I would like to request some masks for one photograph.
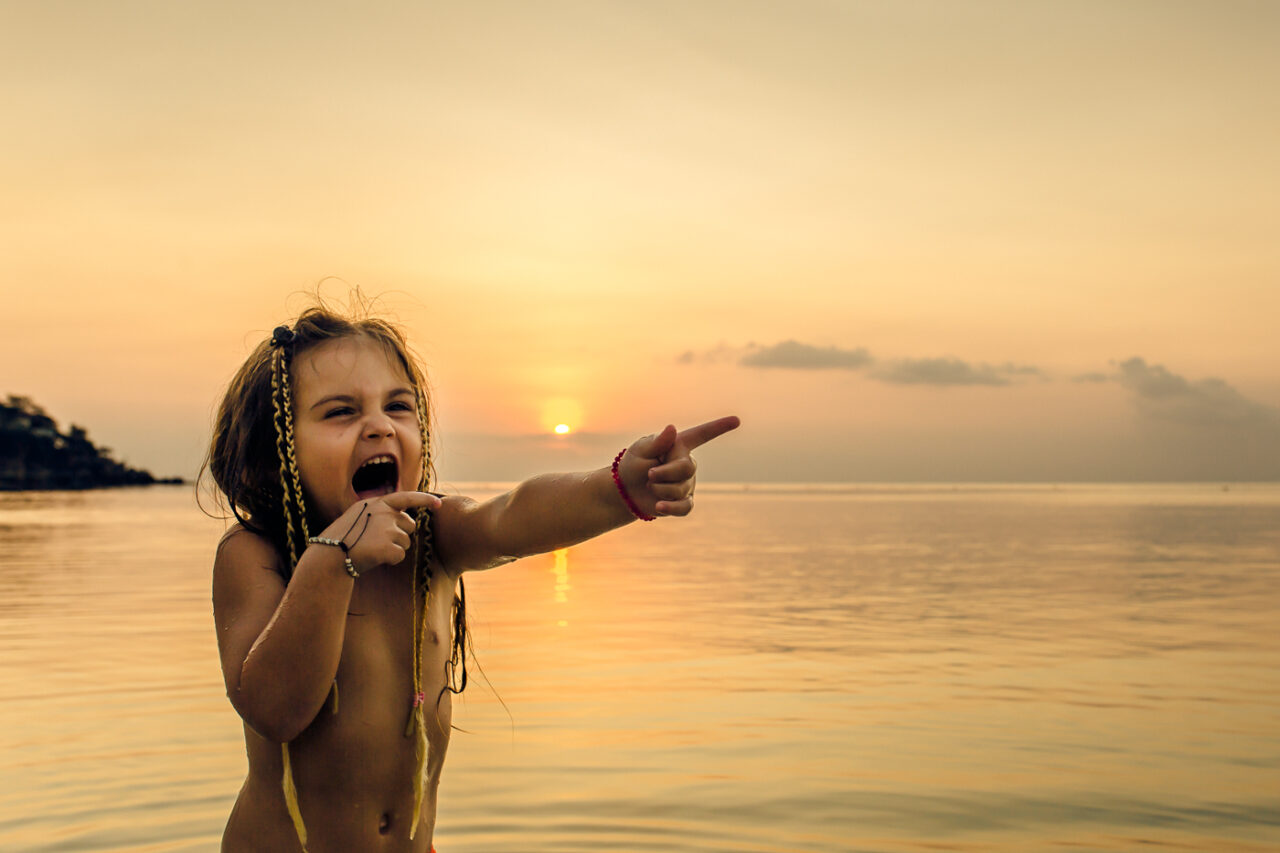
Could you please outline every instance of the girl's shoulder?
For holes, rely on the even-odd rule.
[[[457,577],[465,571],[486,570],[514,561],[518,556],[507,556],[498,546],[499,540],[494,524],[495,510],[503,505],[507,496],[480,502],[464,495],[440,495],[442,502],[440,507],[432,512],[432,525],[436,557],[449,575]]]
[[[216,574],[221,566],[224,570],[237,567],[268,569],[280,576],[282,580],[287,581],[284,564],[278,552],[268,539],[257,532],[238,522],[232,525],[220,539],[216,548],[214,570]]]
[[[456,558],[461,544],[459,532],[466,527],[461,523],[477,505],[474,500],[460,495],[428,492],[441,499],[441,505],[429,512],[429,524],[431,529],[433,557],[448,575],[456,577],[460,572]]]

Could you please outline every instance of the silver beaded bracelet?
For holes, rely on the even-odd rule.
[[[308,538],[308,544],[317,544],[338,547],[343,552],[345,568],[350,577],[356,579],[360,577],[349,555],[348,547],[342,541],[330,538],[317,536]]]

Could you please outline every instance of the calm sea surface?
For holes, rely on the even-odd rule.
[[[633,526],[586,544],[468,577],[468,600],[479,663],[486,673],[455,704],[455,733],[443,779],[436,846],[444,853],[938,851],[1138,850],[1275,851],[1280,842],[1280,485],[1066,486],[705,487],[690,519]],[[0,851],[213,851],[246,769],[239,721],[224,695],[212,630],[209,568],[221,524],[198,513],[189,487],[0,495]]]

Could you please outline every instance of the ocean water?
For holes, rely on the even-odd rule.
[[[703,486],[691,517],[634,525],[595,540],[466,578],[479,673],[455,706],[456,731],[443,778],[436,846],[444,853],[800,851],[1280,850],[1280,485],[862,486]],[[211,620],[209,569],[221,524],[200,514],[187,487],[0,495],[0,851],[214,851],[246,768],[239,722],[223,693]],[[483,485],[461,489],[480,498],[493,491]]]

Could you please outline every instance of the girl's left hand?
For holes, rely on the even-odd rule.
[[[690,454],[692,450],[738,427],[741,421],[735,416],[727,416],[679,432],[670,424],[657,434],[639,439],[627,450],[619,464],[619,475],[631,498],[644,513],[656,516],[685,516],[692,510],[696,463]]]

